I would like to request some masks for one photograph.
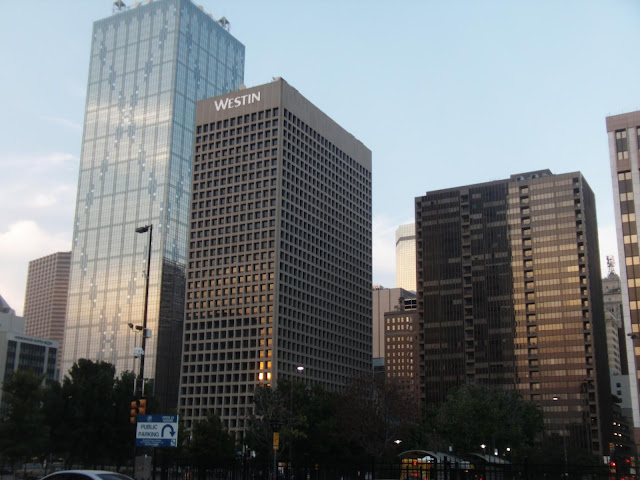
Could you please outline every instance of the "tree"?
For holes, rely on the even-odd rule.
[[[465,384],[450,392],[446,400],[439,408],[436,419],[436,431],[459,453],[469,453],[478,451],[481,444],[486,444],[491,451],[496,448],[503,453],[507,447],[518,449],[524,445],[532,445],[536,435],[542,428],[542,413],[534,404],[523,400],[519,393],[491,387],[472,384]]]
[[[40,404],[43,394],[42,382],[45,376],[39,376],[30,371],[18,370],[13,373],[8,380],[3,383],[3,402],[6,406],[6,412],[0,424],[0,450],[13,466],[17,461],[25,461],[33,457],[42,455],[45,447],[48,434]]]
[[[95,362],[85,359],[81,359],[71,367],[69,376],[65,376],[62,387],[62,394],[65,401],[65,418],[69,437],[67,461],[94,467],[111,461],[110,454],[116,442],[121,440],[118,427],[129,422],[128,414],[124,415],[124,409],[120,410],[122,418],[115,413],[118,400],[114,394],[115,368],[112,364],[105,362]]]
[[[338,412],[339,421],[347,435],[347,439],[362,447],[368,456],[376,459],[389,458],[395,454],[395,440],[408,437],[411,429],[418,421],[420,416],[419,406],[414,396],[409,395],[407,391],[395,383],[376,378],[371,374],[367,374],[352,379],[340,399],[340,406]]]
[[[231,465],[235,458],[235,447],[234,440],[223,426],[219,418],[214,415],[209,415],[204,419],[194,424],[191,433],[191,439],[188,446],[188,450],[193,463],[199,470],[216,467],[227,467]]]
[[[286,409],[282,392],[278,389],[273,389],[270,387],[260,387],[255,389],[254,394],[254,412],[248,419],[248,426],[245,439],[247,445],[261,457],[267,459],[272,452],[273,424],[283,424],[285,417]]]

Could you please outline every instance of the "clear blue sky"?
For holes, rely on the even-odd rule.
[[[224,16],[231,22],[231,31],[246,47],[245,85],[260,85],[279,75],[373,150],[374,282],[391,288],[395,283],[394,231],[400,224],[413,222],[414,198],[432,190],[505,178],[514,173],[546,168],[558,173],[581,170],[597,195],[601,254],[617,256],[605,116],[639,110],[638,80],[640,76],[640,3],[636,0],[492,1],[364,1],[282,1],[200,0],[205,10],[217,18]],[[28,2],[2,2],[0,21],[0,179],[0,293],[18,313],[22,312],[28,261],[51,253],[70,249],[80,150],[92,22],[111,14],[112,0],[32,0]]]

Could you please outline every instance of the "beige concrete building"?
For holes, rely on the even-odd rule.
[[[55,340],[59,345],[63,345],[65,320],[69,282],[71,252],[58,252],[29,262],[24,308],[23,313],[25,320],[25,334]],[[58,352],[58,365],[60,365],[62,352],[60,348]]]
[[[416,290],[416,247],[415,224],[411,224],[401,225],[396,231],[396,287],[415,292]]]
[[[240,436],[253,409],[253,392],[256,387],[293,379],[339,391],[353,375],[372,371],[371,342],[371,151],[280,78],[270,83],[204,100],[197,104],[187,271],[187,297],[179,401],[179,412],[187,427],[212,412],[220,417],[225,427]]]

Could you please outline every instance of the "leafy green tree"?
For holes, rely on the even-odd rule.
[[[436,419],[436,430],[445,441],[454,447],[455,451],[462,453],[477,452],[481,444],[486,444],[491,451],[496,448],[503,453],[507,447],[518,449],[525,445],[532,445],[536,435],[542,428],[542,413],[534,404],[523,400],[519,393],[482,385],[466,384],[450,392],[445,402],[439,407]]]
[[[7,406],[0,425],[0,450],[5,458],[13,465],[17,462],[23,462],[33,457],[42,455],[45,448],[48,431],[44,423],[44,419],[40,404],[43,396],[43,390],[42,383],[45,376],[39,376],[30,371],[18,370],[13,373],[8,380],[3,383],[3,403]]]
[[[114,394],[115,378],[115,368],[112,364],[105,362],[95,362],[85,359],[81,359],[70,368],[69,376],[65,376],[62,387],[62,393],[66,401],[66,410],[65,417],[69,442],[68,461],[94,467],[108,463],[112,460],[110,456],[112,449],[116,442],[121,440],[117,427],[129,421],[129,416],[124,414],[124,408],[120,410],[122,417],[116,415],[118,397]]]
[[[232,465],[235,458],[235,445],[234,440],[228,432],[223,426],[219,418],[214,415],[209,415],[204,419],[194,424],[191,433],[191,438],[188,444],[188,449],[193,465],[197,466],[199,470],[208,468],[219,467],[226,467]]]
[[[74,440],[69,436],[67,423],[68,419],[68,409],[69,399],[66,398],[61,385],[57,382],[52,382],[45,387],[43,394],[42,409],[44,421],[47,425],[49,430],[49,435],[47,439],[47,453],[57,458],[66,458]]]
[[[304,389],[305,396],[297,400],[298,408],[303,412],[307,425],[307,429],[304,438],[300,438],[296,441],[294,449],[294,463],[299,457],[304,463],[311,464],[327,462],[340,463],[344,458],[351,457],[343,430],[339,424],[336,414],[340,400],[339,395],[317,386],[309,389]],[[294,402],[296,398],[294,390]]]
[[[130,403],[133,397],[133,383],[136,376],[133,372],[127,371],[121,373],[120,377],[115,379],[113,387],[112,416],[113,433],[112,444],[110,451],[113,463],[118,466],[123,465],[130,461],[135,442],[136,425],[130,422]],[[147,413],[157,412],[157,402],[152,398],[148,398]]]

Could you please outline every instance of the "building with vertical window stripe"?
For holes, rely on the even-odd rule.
[[[371,242],[371,151],[279,77],[270,83],[202,101],[197,106],[187,273],[187,296],[179,404],[179,412],[187,426],[213,412],[231,432],[242,432],[253,407],[253,392],[257,386],[274,385],[281,379],[301,381],[339,391],[353,375],[372,371]]]
[[[509,179],[431,192],[416,199],[416,219],[420,373],[423,399],[436,404],[444,401],[451,388],[468,382],[517,390],[525,399],[539,405],[543,413],[545,434],[564,437],[568,445],[586,448],[598,455],[608,455],[612,431],[612,412],[594,194],[580,172],[555,175],[548,170],[512,175]]]
[[[217,20],[189,0],[158,0],[136,3],[129,9],[122,2],[115,2],[113,15],[95,22],[92,33],[84,124],[73,232],[70,280],[63,353],[62,375],[80,358],[112,363],[118,372],[129,371],[139,372],[140,362],[133,350],[142,346],[142,330],[147,310],[144,377],[165,412],[175,409],[177,402],[182,329],[184,314],[184,292],[189,216],[195,104],[199,100],[234,90],[243,82],[245,47],[228,32],[226,19]],[[149,225],[153,227],[140,234],[135,229]]]
[[[640,405],[639,401],[640,355],[640,256],[636,213],[640,208],[640,111],[605,118],[606,119],[615,213],[622,302],[622,325],[626,335],[624,348],[628,364],[635,445],[640,446]]]

